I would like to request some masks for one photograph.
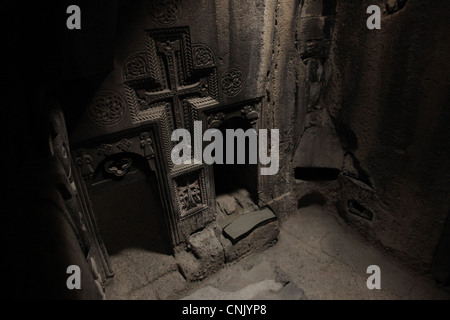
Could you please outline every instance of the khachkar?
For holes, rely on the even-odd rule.
[[[146,50],[131,55],[125,63],[123,75],[126,97],[133,124],[145,125],[155,123],[155,141],[162,153],[154,157],[162,191],[162,198],[167,199],[165,205],[166,217],[174,246],[184,241],[189,234],[203,227],[214,219],[213,189],[209,181],[211,174],[208,167],[203,164],[181,165],[174,165],[171,161],[170,153],[174,145],[170,138],[173,131],[178,128],[194,129],[193,122],[202,119],[202,115],[205,110],[218,106],[218,84],[214,53],[207,45],[201,44],[191,45],[189,27],[175,27],[163,29],[146,30]]]
[[[208,123],[205,111],[219,106],[218,99],[219,95],[216,62],[213,50],[205,44],[191,44],[189,27],[172,27],[170,28],[145,30],[145,49],[133,53],[124,61],[120,72],[123,80],[122,90],[118,90],[117,86],[103,88],[99,90],[89,105],[86,119],[92,129],[92,135],[77,141],[72,145],[74,158],[80,176],[89,190],[94,191],[100,180],[113,179],[124,179],[133,169],[134,165],[144,159],[156,174],[166,222],[173,246],[183,243],[191,233],[202,228],[214,220],[215,208],[211,169],[204,164],[173,165],[170,154],[175,143],[170,138],[174,129],[183,128],[194,132],[193,122],[199,120]]]
[[[176,143],[170,140],[173,130],[183,128],[189,130],[192,135],[204,133],[195,131],[198,126],[194,126],[194,121],[203,121],[203,130],[210,128],[212,117],[221,121],[237,116],[248,119],[255,129],[261,107],[261,98],[225,106],[219,105],[219,83],[224,96],[237,95],[242,87],[241,74],[236,70],[225,72],[218,81],[216,60],[213,50],[206,44],[191,44],[189,27],[173,27],[161,29],[145,30],[145,50],[134,52],[124,61],[122,68],[124,94],[108,90],[99,91],[89,107],[88,114],[90,121],[100,128],[106,128],[111,134],[76,144],[75,158],[88,189],[99,176],[94,177],[95,173],[102,172],[102,177],[121,178],[126,176],[137,156],[144,158],[156,174],[165,216],[173,247],[181,244],[195,231],[201,229],[214,220],[215,214],[215,206],[214,179],[211,167],[201,163],[175,165],[171,159],[171,152]]]

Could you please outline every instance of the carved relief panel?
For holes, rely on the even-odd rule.
[[[164,108],[167,116],[170,117],[169,129],[189,127],[189,114],[183,114],[183,102],[189,99],[201,97],[210,97],[217,100],[218,96],[217,85],[217,73],[214,63],[214,55],[211,49],[204,45],[197,45],[191,46],[188,26],[175,28],[151,30],[146,30],[146,51],[134,54],[127,60],[124,70],[124,78],[125,88],[133,122],[137,123],[145,121],[152,117],[152,110],[158,108]]]
[[[214,106],[205,110],[206,121],[208,128],[218,128],[225,121],[233,117],[240,117],[245,119],[249,121],[250,125],[255,129],[259,129],[258,122],[260,118],[260,113],[262,109],[262,99],[254,99],[250,100],[237,103],[223,107],[218,107]]]
[[[205,44],[191,44],[189,27],[173,27],[164,29],[153,29],[143,31],[145,38],[145,49],[131,54],[122,64],[122,73],[124,96],[112,90],[100,90],[89,105],[88,114],[90,121],[101,127],[111,127],[119,123],[122,131],[115,132],[76,143],[73,154],[80,173],[89,188],[101,182],[101,178],[106,179],[119,179],[126,176],[133,165],[133,155],[139,155],[147,160],[152,170],[156,172],[167,224],[171,230],[173,246],[180,244],[189,233],[201,228],[208,222],[213,220],[215,213],[214,191],[210,182],[210,168],[201,164],[176,166],[172,163],[170,152],[177,142],[172,142],[170,138],[173,130],[180,128],[194,130],[193,121],[200,120],[207,122],[203,112],[212,107],[218,106],[218,85],[216,61],[213,51]],[[155,18],[163,25],[171,24],[172,19],[167,12],[161,11]],[[176,12],[180,8],[175,1],[173,8]],[[152,5],[160,5],[156,0]],[[131,119],[124,121],[128,115]]]
[[[156,157],[156,152],[154,128],[150,126],[141,129],[126,133],[120,136],[114,135],[104,137],[95,141],[83,143],[82,147],[77,148],[77,144],[75,144],[74,158],[82,177],[85,181],[88,188],[92,185],[92,178],[96,175],[101,172],[105,178],[120,178],[126,176],[133,163],[131,155],[139,155],[147,160],[151,170],[156,171],[155,159]]]
[[[74,162],[69,148],[69,144],[63,112],[58,105],[52,111],[50,117],[51,147],[52,161],[57,167],[56,185],[64,201],[65,210],[63,212],[66,219],[73,228],[77,237],[78,242],[85,256],[86,260],[90,264],[93,275],[101,275],[95,281],[103,283],[113,274],[106,249],[100,236],[90,204],[86,201],[87,193],[84,185],[79,177],[79,171],[75,170],[77,166]],[[80,163],[90,165],[91,158],[85,153],[80,159]]]
[[[174,180],[174,188],[177,195],[177,201],[179,209],[180,219],[196,213],[207,208],[207,199],[206,186],[203,169],[195,172],[182,175]]]

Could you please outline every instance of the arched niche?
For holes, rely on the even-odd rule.
[[[109,156],[99,162],[92,175],[90,189],[90,198],[101,236],[110,255],[114,255],[125,249],[134,248],[167,254],[171,252],[171,247],[164,220],[164,212],[158,188],[157,178],[155,172],[151,170],[148,159],[139,154],[128,152],[120,152]]]

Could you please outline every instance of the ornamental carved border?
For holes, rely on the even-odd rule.
[[[84,180],[87,190],[92,190],[96,187],[96,183],[101,181],[121,179],[126,176],[136,156],[143,157],[148,162],[150,169],[156,173],[158,183],[159,195],[165,212],[164,216],[167,223],[172,245],[175,246],[181,242],[180,235],[181,234],[177,224],[179,220],[178,208],[174,206],[172,194],[172,180],[169,176],[168,167],[164,155],[167,149],[164,145],[162,136],[166,130],[162,129],[166,119],[163,108],[152,109],[149,114],[147,114],[149,122],[144,126],[137,127],[129,130],[111,134],[94,140],[81,142],[76,143],[72,145],[74,151],[72,152],[73,158],[81,179]]]
[[[218,90],[217,69],[215,65],[216,58],[211,48],[204,44],[191,44],[189,27],[174,27],[174,28],[146,30],[146,51],[140,51],[133,54],[125,61],[123,68],[123,76],[125,91],[132,122],[136,124],[143,124],[150,122],[159,121],[162,129],[162,145],[174,147],[175,143],[170,140],[170,136],[178,123],[183,122],[185,128],[190,130],[194,121],[199,119],[199,115],[196,109],[190,110],[190,101],[200,98],[206,98],[217,102],[219,94]],[[176,58],[179,65],[177,78],[191,89],[181,89],[177,91],[171,90],[168,84],[171,75],[167,74],[167,69],[165,63],[173,63],[164,54],[164,44],[176,44],[177,45]],[[170,169],[174,167],[170,155],[171,148],[165,148],[165,155],[166,161]],[[180,111],[173,102],[175,96],[182,96]]]
[[[106,176],[119,178],[125,176],[133,163],[130,154],[135,154],[141,156],[147,160],[151,170],[156,171],[155,161],[156,153],[155,137],[152,128],[143,128],[138,131],[124,135],[120,137],[107,137],[96,143],[87,144],[80,148],[75,149],[74,154],[75,162],[83,179],[87,182],[92,180],[96,172],[102,171]],[[99,167],[103,164],[103,168]]]

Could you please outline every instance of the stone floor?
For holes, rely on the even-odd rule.
[[[106,295],[110,299],[294,299],[450,299],[450,293],[437,288],[432,279],[415,274],[396,263],[393,259],[365,243],[355,234],[342,224],[333,212],[329,212],[318,205],[300,209],[297,213],[282,224],[278,243],[264,252],[254,254],[230,265],[207,279],[197,283],[187,283],[178,271],[176,261],[172,256],[135,249],[127,249],[112,257],[112,263],[116,273],[116,277],[106,290]],[[369,265],[378,265],[381,270],[381,290],[369,290],[366,285],[367,276],[366,271]]]

